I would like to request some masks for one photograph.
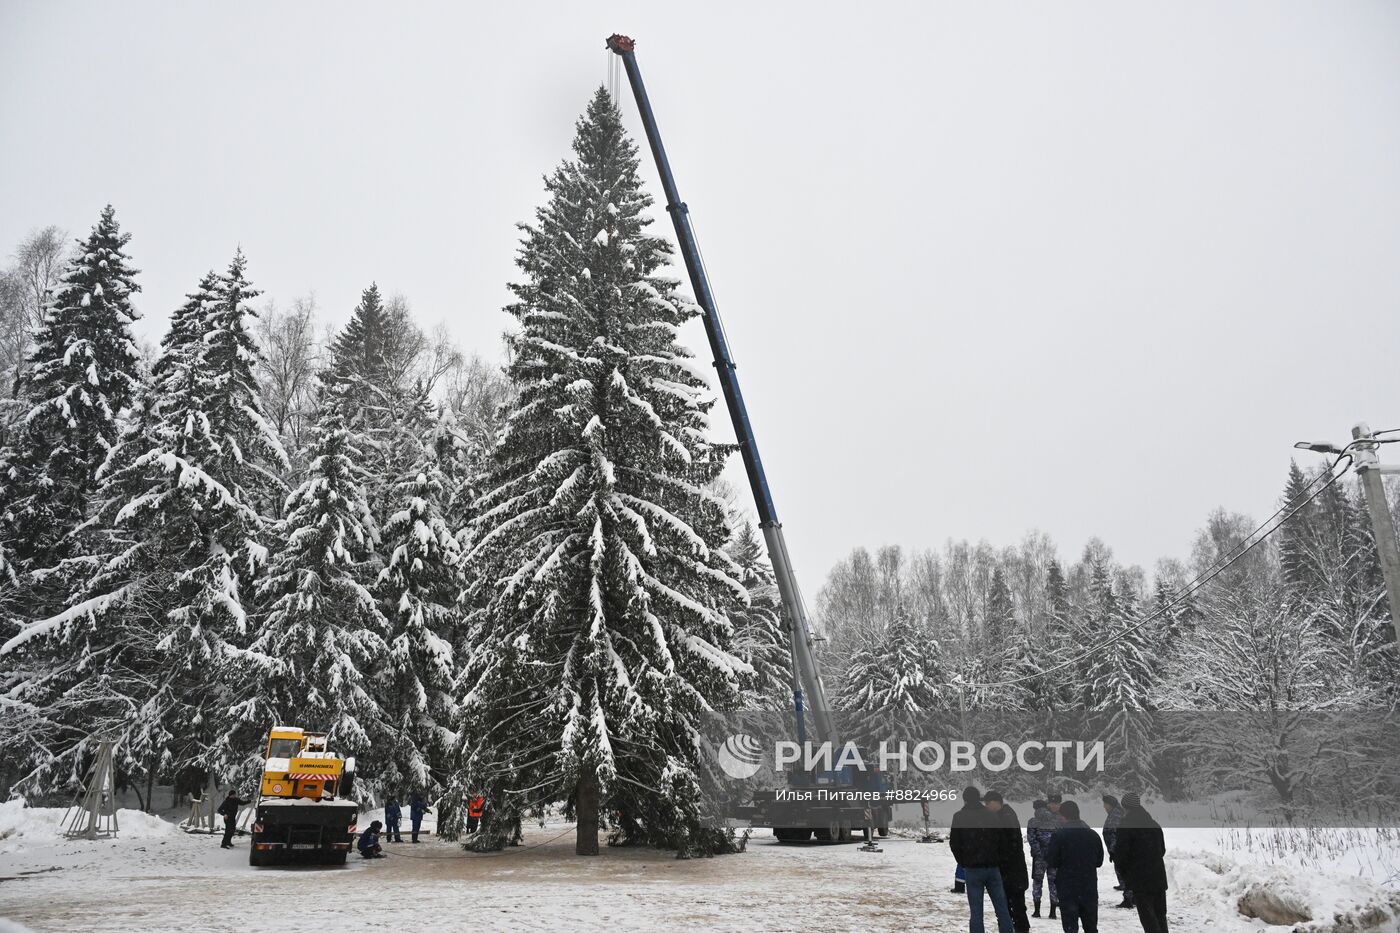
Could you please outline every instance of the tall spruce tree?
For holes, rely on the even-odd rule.
[[[243,322],[251,314],[244,258],[238,253],[225,276],[208,275],[174,315],[152,378],[122,439],[104,465],[92,533],[90,570],[63,613],[35,625],[51,658],[46,680],[64,701],[50,700],[65,720],[120,721],[105,731],[122,737],[122,755],[153,784],[158,771],[197,766],[227,778],[241,758],[231,745],[229,710],[243,690],[228,674],[247,660],[249,580],[265,552],[258,502],[271,496],[272,471],[286,465],[280,447],[263,419],[251,371],[257,358]],[[71,703],[73,692],[94,691],[89,683],[106,685],[80,708]]]
[[[731,616],[735,631],[733,652],[752,667],[755,673],[746,705],[756,709],[786,710],[792,703],[793,673],[788,633],[783,620],[776,579],[763,551],[763,547],[753,526],[745,520],[726,549],[737,565],[740,579],[747,589],[749,603]]]
[[[518,263],[525,274],[507,311],[520,323],[508,373],[518,392],[473,529],[473,650],[463,673],[463,766],[458,789],[489,792],[493,803],[474,845],[498,847],[524,810],[567,800],[578,816],[577,852],[596,854],[600,807],[621,812],[628,836],[683,853],[727,851],[733,836],[705,818],[702,790],[714,767],[693,741],[702,716],[737,705],[753,671],[730,653],[733,634],[728,616],[746,595],[736,567],[721,549],[729,533],[725,503],[706,488],[722,468],[724,450],[708,442],[705,391],[677,340],[677,328],[697,313],[664,272],[671,249],[650,232],[637,154],[607,93],[600,89],[577,125],[574,156],[545,181],[550,200],[524,232]]]
[[[377,523],[383,524],[395,507],[391,488],[399,476],[419,460],[423,452],[423,438],[433,427],[432,409],[423,386],[413,378],[413,361],[421,346],[421,334],[412,322],[402,301],[385,303],[375,282],[365,289],[345,328],[335,337],[330,348],[330,365],[322,375],[321,418],[337,417],[352,434],[365,474],[365,492]]]
[[[387,561],[374,586],[389,625],[387,666],[380,698],[392,729],[388,747],[380,750],[386,769],[381,776],[384,787],[440,788],[457,738],[450,727],[456,710],[453,688],[456,602],[461,590],[461,557],[456,537],[443,518],[440,507],[445,497],[445,481],[433,451],[394,485],[393,498],[397,506],[382,530],[382,549]]]
[[[365,774],[374,775],[385,769],[379,754],[390,742],[390,729],[377,682],[388,648],[386,640],[390,627],[371,588],[377,575],[373,557],[379,536],[363,491],[364,475],[350,433],[333,417],[323,424],[312,448],[306,479],[288,496],[286,517],[278,526],[279,545],[256,589],[263,608],[253,649],[257,655],[271,659],[270,671],[260,679],[260,689],[234,711],[242,721],[264,728],[276,721],[293,721],[328,733],[338,751],[370,761]],[[379,778],[370,779],[370,792],[380,787]]]
[[[4,522],[0,538],[8,542],[11,562],[23,570],[45,570],[80,551],[74,540],[87,520],[98,471],[121,432],[121,419],[140,387],[139,354],[132,340],[131,325],[138,317],[131,298],[139,290],[126,248],[131,234],[121,232],[110,204],[71,261],[37,335],[21,391],[30,408],[20,428],[13,433],[0,500]]]

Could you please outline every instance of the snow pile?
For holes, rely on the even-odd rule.
[[[1356,931],[1400,931],[1400,891],[1386,889],[1367,879],[1274,864],[1241,864],[1218,852],[1169,850],[1167,864],[1174,901],[1237,911],[1242,916],[1258,919],[1266,924],[1288,926],[1297,933],[1352,933]]]
[[[40,808],[28,807],[23,797],[0,803],[0,853],[18,851],[27,843],[49,843],[61,838],[63,818],[68,811],[63,808]],[[138,810],[120,809],[116,813],[119,830],[118,839],[146,839],[162,837],[177,832],[177,828],[170,822]]]

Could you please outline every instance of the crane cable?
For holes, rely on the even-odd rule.
[[[1196,592],[1246,555],[1350,471],[1353,464],[1352,455],[1346,451],[1359,442],[1353,441],[1339,454],[1326,471],[1320,473],[1304,487],[1304,494],[1326,476],[1328,481],[1295,505],[1288,503],[1281,507],[1246,537],[1230,556],[1200,574],[1179,591],[1172,599],[1147,616],[1092,646],[1083,652],[1052,667],[1009,680],[983,683],[974,683],[958,680],[947,685],[967,689],[978,689],[1013,686],[1057,672],[1085,660],[1097,652],[1145,626]],[[1344,459],[1348,462],[1341,472],[1335,472],[1336,468]],[[1261,531],[1265,532],[1252,541]]]

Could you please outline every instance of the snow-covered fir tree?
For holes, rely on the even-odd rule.
[[[931,710],[940,704],[946,679],[938,663],[939,647],[916,623],[907,606],[898,605],[877,639],[857,649],[841,678],[844,687],[840,695],[839,708],[858,717],[863,714],[882,716],[892,713],[919,713]]]
[[[248,299],[253,296],[240,252],[225,276],[209,275],[176,313],[135,416],[100,472],[99,503],[90,534],[90,571],[62,613],[33,624],[31,632],[51,659],[44,676],[50,706],[62,719],[112,720],[122,724],[105,732],[121,738],[121,754],[152,781],[157,773],[195,765],[227,778],[242,754],[230,746],[228,709],[241,694],[241,683],[227,676],[247,658],[250,577],[265,555],[258,502],[271,496],[273,471],[285,465],[277,440],[267,429],[251,374],[256,357],[247,336]],[[92,696],[81,708],[71,702],[75,692]],[[81,720],[68,723],[81,735]]]
[[[500,846],[523,811],[566,800],[579,817],[577,852],[596,853],[600,808],[620,812],[626,836],[689,854],[729,850],[732,835],[706,818],[702,790],[713,766],[693,740],[703,716],[739,705],[753,670],[733,654],[730,614],[747,597],[738,566],[722,550],[729,533],[725,502],[707,489],[722,467],[724,451],[708,442],[704,386],[677,340],[677,327],[698,313],[663,272],[671,249],[650,232],[637,154],[608,95],[600,89],[577,126],[573,158],[546,180],[549,200],[524,232],[518,263],[525,275],[508,310],[519,322],[508,373],[519,392],[491,466],[490,486],[473,529],[472,652],[461,679],[463,767],[456,789],[488,792],[493,802],[475,846]]]
[[[259,674],[259,690],[234,709],[237,717],[261,730],[281,720],[328,733],[337,751],[366,760],[371,793],[386,765],[377,755],[390,742],[390,728],[379,686],[385,666],[389,625],[372,590],[378,572],[373,559],[379,536],[363,490],[365,476],[349,432],[332,417],[322,428],[312,448],[306,479],[288,496],[285,518],[279,523],[276,548],[256,589],[262,608],[252,649],[259,658],[270,659],[265,674]]]
[[[1087,693],[1093,710],[1098,711],[1102,730],[1100,736],[1108,746],[1120,786],[1155,790],[1153,761],[1156,750],[1151,739],[1151,695],[1154,685],[1153,667],[1146,654],[1147,635],[1131,595],[1115,595],[1111,588],[1101,591],[1102,582],[1096,579],[1096,595],[1108,626],[1098,637],[1100,642],[1113,638],[1089,658]]]
[[[0,531],[13,565],[25,571],[46,570],[82,550],[73,539],[87,520],[98,471],[121,432],[121,419],[140,387],[139,353],[132,340],[131,325],[138,317],[131,298],[139,290],[126,248],[131,235],[121,231],[110,204],[72,259],[38,333],[21,389],[30,409],[12,436],[0,498],[4,526]]]
[[[400,474],[419,459],[424,435],[434,422],[425,389],[413,378],[412,365],[421,343],[421,335],[408,316],[403,302],[385,303],[376,283],[365,289],[345,328],[335,337],[330,348],[330,364],[322,376],[321,417],[338,417],[354,437],[366,475],[366,493],[377,521],[384,522],[392,508],[390,488]]]
[[[792,704],[793,676],[789,634],[784,623],[776,579],[764,552],[762,543],[752,524],[741,522],[726,550],[739,568],[739,578],[748,591],[748,604],[730,615],[735,631],[732,652],[751,666],[755,675],[748,692],[747,706],[756,709],[787,710]]]
[[[388,746],[375,751],[386,767],[379,778],[384,788],[439,788],[446,775],[449,757],[455,749],[453,680],[455,672],[454,647],[458,597],[462,589],[461,558],[457,539],[441,515],[445,481],[433,450],[394,485],[392,499],[397,505],[381,532],[385,563],[374,588],[390,625],[387,660],[380,697],[392,731]]]

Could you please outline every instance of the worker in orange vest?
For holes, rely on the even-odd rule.
[[[481,794],[477,794],[469,798],[468,803],[468,813],[467,832],[476,832],[480,824],[480,821],[484,813],[485,803],[485,797]]]

